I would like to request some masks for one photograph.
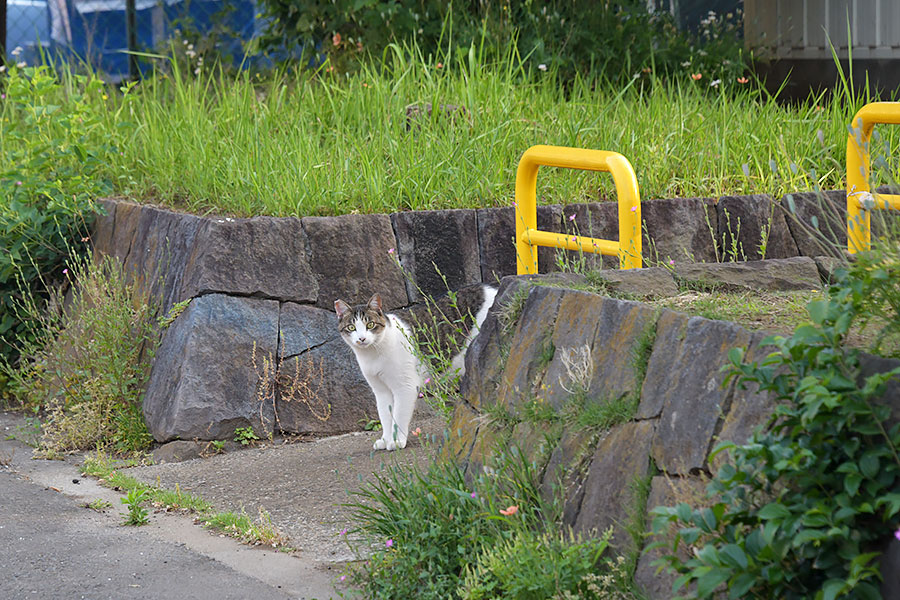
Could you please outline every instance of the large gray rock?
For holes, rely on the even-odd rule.
[[[724,291],[763,290],[768,291],[813,290],[821,289],[822,285],[817,264],[813,259],[806,257],[781,258],[757,261],[698,264],[681,264],[676,266],[675,276],[687,284],[698,285]]]
[[[609,527],[613,526],[612,546],[620,553],[627,553],[634,545],[626,530],[629,517],[636,509],[632,488],[634,480],[648,476],[650,465],[650,444],[654,430],[654,423],[647,421],[624,423],[612,428],[598,444],[591,463],[575,528],[586,533],[601,533]]]
[[[516,227],[515,207],[493,207],[476,210],[476,214],[482,279],[484,283],[495,284],[506,276],[517,274],[517,263],[515,239]],[[537,226],[540,231],[558,232],[562,230],[562,208],[557,205],[538,206],[536,212]],[[556,272],[555,249],[540,247],[538,251],[538,273]]]
[[[182,295],[189,298],[208,293],[224,293],[243,296],[255,296],[299,302],[314,302],[318,297],[318,284],[307,260],[309,245],[300,220],[295,218],[256,217],[251,219],[236,219],[217,217],[204,220],[189,255],[187,271],[184,278]]]
[[[674,198],[641,202],[641,211],[643,234],[642,254],[648,265],[667,264],[670,259],[678,263],[687,262],[716,262],[716,250],[713,242],[717,232],[717,221],[715,200],[710,198]]]
[[[566,525],[574,527],[581,507],[587,476],[595,450],[598,434],[592,430],[580,428],[567,428],[551,454],[541,479],[541,492],[543,497],[549,501],[561,495],[563,499],[563,521]]]
[[[561,299],[552,339],[556,351],[544,378],[542,396],[557,408],[561,408],[574,390],[586,388],[585,400],[589,402],[618,402],[640,388],[641,382],[636,378],[634,353],[640,339],[655,325],[656,311],[647,305],[580,292],[570,291]],[[590,375],[583,381],[576,381],[582,364],[590,367],[582,372]]]
[[[798,250],[784,217],[783,211],[778,209],[773,198],[767,195],[751,195],[749,196],[725,196],[718,199],[717,206],[717,240],[719,244],[720,259],[724,261],[734,261],[757,260],[764,258],[784,258],[798,256]],[[762,242],[764,230],[766,241],[765,252],[763,256]]]
[[[784,213],[786,222],[801,255],[810,257],[825,256],[842,256],[847,246],[846,203],[846,190],[834,190],[833,191],[793,193],[783,197],[777,205],[779,210]]]
[[[677,319],[665,319],[661,317],[658,323],[658,333],[642,389],[642,403],[662,405],[658,430],[653,442],[652,455],[658,467],[669,474],[686,474],[708,469],[707,460],[712,440],[721,416],[728,407],[732,384],[723,387],[724,375],[720,369],[727,364],[727,355],[730,349],[737,346],[747,346],[751,339],[750,332],[732,323],[696,317],[689,318],[686,324]]]
[[[398,250],[390,219],[387,215],[343,215],[332,217],[306,217],[302,219],[310,250],[309,263],[318,281],[319,286],[316,305],[322,308],[333,309],[334,301],[339,298],[352,305],[367,302],[374,292],[380,293],[385,309],[392,309],[408,305],[409,301],[404,278],[393,257]]]
[[[274,396],[276,426],[283,431],[294,433],[335,433],[360,429],[360,425],[378,416],[373,393],[362,375],[355,357],[338,332],[336,314],[313,306],[284,303],[281,307],[279,323],[280,329],[279,367],[277,377],[270,377],[269,388]]]
[[[296,356],[336,339],[340,340],[337,317],[334,312],[313,306],[288,302],[283,302],[281,306],[279,324],[280,347],[278,349],[278,356],[285,358]]]
[[[420,302],[424,300],[423,294],[434,298],[471,284],[480,283],[482,278],[475,211],[470,209],[454,210],[416,211],[396,213],[391,215],[397,239],[400,261],[407,275],[407,293],[411,302]]]
[[[514,409],[527,400],[538,396],[548,363],[540,357],[548,350],[560,301],[568,291],[544,287],[533,287],[526,300],[513,337],[502,380],[498,390],[497,401],[501,404]]]
[[[275,423],[283,431],[295,433],[334,433],[360,430],[368,420],[378,418],[374,396],[359,369],[357,362],[350,349],[341,339],[333,339],[298,355],[287,358],[283,361],[277,382]]]
[[[253,357],[275,356],[279,310],[278,301],[210,294],[193,300],[185,310],[168,328],[156,355],[144,399],[143,410],[148,429],[156,441],[163,442],[175,439],[220,439],[230,437],[236,428],[249,426],[262,427],[264,421],[271,418],[256,400],[259,375],[253,364]]]
[[[647,523],[652,524],[653,516],[650,511],[659,506],[676,506],[683,501],[695,507],[704,505],[705,493],[705,484],[703,480],[694,477],[674,478],[663,476],[655,476],[651,481],[651,486],[646,505]],[[664,569],[660,571],[660,567],[653,564],[663,556],[662,548],[655,548],[644,552],[640,555],[634,577],[635,582],[640,590],[651,600],[669,600],[675,596],[672,591],[673,584],[677,578],[677,574]],[[656,538],[649,538],[646,543],[656,542]],[[682,553],[682,559],[686,560],[688,557]],[[680,590],[683,595],[684,589]]]

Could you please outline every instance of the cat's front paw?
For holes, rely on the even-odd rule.
[[[373,447],[374,450],[382,450],[388,447],[388,443],[385,439],[381,438],[379,438],[374,442]],[[392,448],[387,448],[390,449]]]
[[[406,440],[401,440],[392,440],[387,442],[386,448],[388,451],[392,451],[405,448],[407,444]]]

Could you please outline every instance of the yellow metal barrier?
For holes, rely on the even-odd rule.
[[[552,146],[538,145],[528,149],[520,159],[517,170],[515,200],[517,267],[518,274],[537,274],[537,246],[553,247],[620,257],[620,269],[640,268],[642,264],[641,253],[641,228],[640,195],[634,171],[626,158],[615,152]],[[618,203],[619,242],[538,230],[536,215],[536,184],[538,167],[543,166],[610,172],[617,189]]]
[[[870,165],[869,143],[874,124],[900,124],[900,102],[877,102],[868,104],[859,110],[853,119],[847,142],[846,160],[847,174],[847,208],[848,250],[851,254],[869,249],[871,242],[871,229],[870,210],[891,208],[900,211],[900,196],[874,193],[870,189],[869,179]]]

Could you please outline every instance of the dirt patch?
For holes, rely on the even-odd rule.
[[[406,449],[394,452],[372,451],[372,443],[381,434],[373,432],[354,433],[301,443],[273,443],[207,458],[128,469],[123,472],[146,483],[169,489],[179,488],[199,495],[214,506],[216,511],[245,512],[255,519],[261,510],[268,512],[274,525],[289,538],[290,545],[325,562],[342,562],[356,558],[340,532],[351,527],[348,508],[341,505],[355,501],[353,493],[390,465],[425,468],[436,452],[446,427],[440,416],[414,420],[413,425],[421,429],[421,435],[412,438]]]

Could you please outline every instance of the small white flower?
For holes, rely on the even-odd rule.
[[[690,61],[686,61],[681,63],[681,66],[686,68],[691,66],[691,62]]]
[[[718,87],[721,82],[721,80],[720,79],[716,79],[711,82],[710,81],[710,86],[716,88]]]
[[[196,52],[192,50],[188,50],[187,52],[186,50],[186,54],[189,58],[193,58],[196,57]]]
[[[195,75],[200,75],[201,71],[201,70],[199,67],[195,69],[194,72]]]
[[[187,49],[192,51],[194,48],[193,44],[188,44]]]
[[[25,68],[27,65],[27,63],[23,61],[21,62],[19,62],[15,65],[19,68]]]
[[[20,46],[16,46],[10,53],[13,57],[17,57],[23,52],[23,48]]]
[[[546,71],[547,69],[547,68],[546,64],[542,63],[538,65],[538,69],[541,71]]]
[[[0,65],[0,73],[5,72],[6,70],[6,66],[4,65]]]

